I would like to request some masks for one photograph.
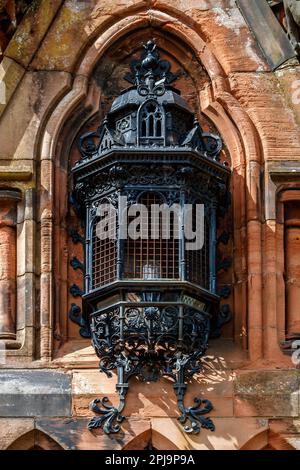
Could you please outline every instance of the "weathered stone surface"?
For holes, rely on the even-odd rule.
[[[33,273],[35,270],[35,236],[36,232],[35,221],[29,220],[25,220],[22,224],[18,224],[17,229],[17,238],[18,242],[17,249],[18,247],[17,256],[17,275],[20,276],[24,275],[26,273]]]
[[[299,371],[287,370],[283,371],[254,371],[242,373],[237,376],[234,387],[234,410],[235,416],[265,416],[294,417],[299,416],[299,389],[300,375]]]
[[[296,66],[284,68],[279,70],[275,73],[283,93],[285,101],[292,112],[293,112],[299,126],[300,124],[300,65],[294,65]]]
[[[268,423],[266,420],[238,418],[214,418],[216,430],[213,432],[204,429],[197,435],[183,433],[179,422],[175,419],[161,418],[151,418],[152,440],[153,446],[159,450],[174,450],[178,449],[183,450],[239,450],[256,436],[263,434],[262,447],[267,444],[267,437]]]
[[[295,419],[295,420],[290,419],[280,420],[270,420],[269,423],[270,430],[269,433],[269,442],[272,447],[277,450],[300,450],[300,420]]]
[[[26,187],[27,181],[30,180],[35,170],[35,162],[31,160],[26,160],[21,159],[17,161],[13,161],[5,158],[0,158],[0,178],[5,181],[15,181],[17,186],[19,186],[22,188]]]
[[[7,57],[4,57],[0,65],[0,117],[4,110],[20,81],[22,77],[25,72],[24,68],[17,63],[13,60]]]
[[[24,76],[19,86],[13,96],[10,103],[9,112],[4,113],[0,122],[1,145],[0,154],[0,165],[2,159],[8,160],[13,157],[23,160],[32,160],[36,159],[35,150],[36,137],[44,116],[49,110],[57,96],[69,87],[70,80],[70,75],[62,72],[27,72]],[[22,110],[22,117],[20,120],[20,110]]]
[[[34,54],[39,47],[50,25],[62,2],[62,0],[40,0],[42,1],[32,3],[30,8],[5,51],[5,55],[14,59],[25,67],[29,64]]]
[[[280,160],[286,158],[290,160],[299,159],[300,153],[300,144],[299,131],[295,116],[288,107],[279,85],[275,76],[270,74],[241,74],[235,73],[230,76],[230,82],[233,94],[247,111],[256,128],[259,133],[264,152],[264,159]]]
[[[70,416],[71,406],[71,389],[70,376],[67,374],[46,370],[32,370],[28,371],[24,370],[2,370],[0,373],[0,416],[7,417],[19,417],[23,416],[27,417],[46,416]]]
[[[35,274],[31,273],[26,273],[21,276],[17,276],[17,330],[21,330],[26,327],[35,327],[35,312],[33,312],[33,309],[36,304],[36,293],[35,289],[36,285],[36,281]]]
[[[37,429],[34,429],[23,435],[22,435],[11,444],[6,450],[34,450],[38,449],[47,450],[64,450],[64,447],[57,442],[51,437],[47,434]]]
[[[0,450],[4,450],[8,447],[18,438],[34,429],[34,419],[30,418],[0,418]]]
[[[89,432],[87,428],[89,420],[83,418],[79,419],[73,418],[68,419],[36,419],[36,428],[53,437],[63,448],[71,450],[120,450],[131,442],[137,436],[144,434],[144,439],[139,439],[138,444],[146,446],[147,442],[147,435],[150,431],[150,421],[146,420],[133,420],[122,423],[122,429],[119,433],[112,435],[106,435],[101,428]],[[139,446],[139,449],[144,448]],[[132,446],[134,449],[134,442]]]
[[[130,11],[143,6],[147,6],[147,0],[132,0],[92,2],[79,2],[76,0],[67,0],[63,5],[56,18],[55,23],[47,35],[33,62],[33,67],[37,69],[50,70],[57,70],[72,71],[82,49],[82,44],[87,43],[97,30],[100,30],[101,26],[106,23],[114,17],[119,18],[125,15],[129,15]]]
[[[280,21],[278,21],[278,15],[275,16],[268,4],[269,2],[254,1],[250,3],[246,0],[237,0],[236,2],[247,23],[269,64],[272,71],[289,60],[293,60],[296,56],[295,47],[292,43],[290,33],[288,38],[283,29]],[[286,17],[287,24],[290,24]],[[286,6],[280,5],[284,9]]]
[[[194,21],[195,27],[219,61],[226,73],[230,73],[234,71],[250,71],[267,70],[268,67],[246,23],[237,6],[233,3],[227,0],[212,2],[188,2],[181,0],[172,1],[174,0],[162,1],[159,0],[155,2],[155,7],[164,11],[166,7],[178,17],[183,23],[187,22],[187,17]]]
[[[35,220],[37,200],[36,194],[36,190],[33,188],[28,189],[24,188],[23,193],[22,201],[20,202],[18,206],[17,221],[18,224],[22,224],[25,220]]]
[[[178,417],[180,413],[177,406],[176,398],[173,387],[173,381],[169,379],[163,378],[159,381],[151,384],[143,383],[134,378],[131,378],[124,413],[127,417],[136,417],[149,418],[155,416],[165,416]],[[213,416],[233,416],[233,402],[232,398],[233,378],[229,372],[221,372],[212,367],[206,374],[200,375],[195,378],[188,388],[185,400],[187,406],[192,405],[195,397],[212,400],[214,408],[210,415]],[[119,399],[116,390],[116,375],[112,378],[108,378],[103,374],[96,371],[85,371],[74,371],[72,384],[73,412],[75,416],[92,416],[95,414],[89,410],[89,404],[93,399],[108,396],[112,403],[116,406]]]

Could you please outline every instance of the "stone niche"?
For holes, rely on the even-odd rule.
[[[56,269],[63,273],[59,284],[61,304],[57,306],[61,311],[57,317],[60,321],[56,324],[55,345],[56,353],[60,358],[70,349],[77,348],[76,344],[88,345],[89,341],[82,338],[78,324],[68,318],[68,313],[74,319],[73,313],[80,315],[81,304],[80,291],[83,285],[83,274],[76,260],[83,261],[83,247],[81,242],[83,235],[83,230],[70,196],[72,192],[72,182],[69,177],[71,168],[80,157],[78,145],[80,136],[91,131],[95,131],[104,118],[116,96],[130,85],[124,78],[130,68],[130,62],[140,56],[142,44],[150,38],[155,37],[162,59],[167,59],[171,64],[171,70],[177,76],[176,87],[187,102],[198,118],[204,132],[219,133],[216,127],[209,118],[200,112],[199,93],[209,85],[210,80],[206,71],[186,44],[168,34],[162,35],[159,30],[150,28],[137,31],[114,43],[102,57],[93,70],[86,100],[73,114],[65,125],[59,143],[60,165],[57,171],[58,187],[61,192],[60,199],[66,201],[67,196],[71,204],[60,204],[57,209],[63,222],[59,240],[57,244]],[[218,256],[221,261],[218,272],[218,282],[219,290],[224,292],[223,303],[229,305],[233,311],[233,283],[231,262],[233,245],[232,232],[232,207],[220,223],[219,238],[225,235],[225,243],[220,242],[218,248]],[[223,332],[224,338],[233,338],[233,322],[224,326]],[[221,155],[221,160],[231,166],[230,156],[224,139],[224,148]],[[59,253],[63,253],[63,257],[59,257]],[[69,194],[63,191],[67,189]],[[229,234],[228,240],[225,234]]]

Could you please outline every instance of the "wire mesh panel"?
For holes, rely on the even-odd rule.
[[[203,239],[204,243],[202,248],[197,250],[185,250],[186,266],[186,274],[187,280],[200,286],[209,289],[209,223],[206,216],[203,218],[204,224],[204,235]],[[195,230],[196,220],[195,209],[193,212],[193,230]]]
[[[141,238],[134,240],[128,237],[125,248],[125,261],[124,278],[149,279],[175,279],[179,277],[179,242],[175,220],[176,217],[172,211],[169,212],[169,217],[168,229],[164,228],[165,219],[165,215],[157,210],[163,203],[162,197],[157,193],[147,193],[141,197],[138,204],[142,204],[148,209],[141,216],[141,231],[143,235],[147,234],[147,238]],[[129,216],[129,225],[131,221]]]
[[[116,240],[109,237],[103,239],[99,238],[99,233],[97,230],[97,225],[100,219],[97,219],[93,225],[92,236],[92,289],[95,289],[109,283],[114,281],[116,279],[117,269],[117,244]]]

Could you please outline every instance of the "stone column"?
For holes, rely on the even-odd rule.
[[[14,190],[0,189],[0,340],[16,340],[16,234],[17,212],[17,203],[21,198],[20,193]]]
[[[300,251],[300,201],[294,201],[285,203],[285,244],[286,260],[285,264],[286,280],[286,298],[287,302],[286,307],[287,319],[287,335],[300,334]]]

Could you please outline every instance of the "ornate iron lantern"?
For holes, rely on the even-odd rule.
[[[172,377],[185,432],[198,433],[202,427],[214,430],[214,424],[206,414],[212,410],[212,404],[207,400],[195,399],[195,405],[187,408],[183,403],[188,379],[201,369],[201,358],[207,349],[210,332],[218,326],[219,302],[216,287],[216,264],[217,218],[228,207],[229,199],[227,188],[230,170],[218,161],[223,142],[218,136],[204,133],[187,104],[171,84],[177,78],[171,73],[169,61],[160,59],[156,44],[150,40],[145,46],[140,60],[131,63],[131,73],[125,78],[133,85],[116,98],[107,117],[97,131],[83,135],[80,140],[81,160],[73,167],[74,197],[85,224],[85,287],[83,297],[83,317],[89,322],[93,345],[100,360],[100,370],[111,376],[111,370],[117,370],[118,379],[117,388],[120,398],[119,407],[109,406],[107,397],[93,402],[92,409],[99,415],[92,418],[88,428],[102,427],[106,433],[119,432],[130,377],[135,376],[144,381],[156,381],[162,376]],[[196,203],[203,208],[203,242],[200,249],[187,250],[182,216],[175,224],[175,216],[170,213],[167,238],[160,232],[154,237],[130,237],[124,227],[133,217],[129,210],[138,204],[147,208],[196,207]],[[103,222],[103,206],[107,224],[114,233],[104,237],[99,235],[97,227]],[[147,236],[155,227],[152,211],[146,226]],[[193,208],[192,226],[196,217]]]

